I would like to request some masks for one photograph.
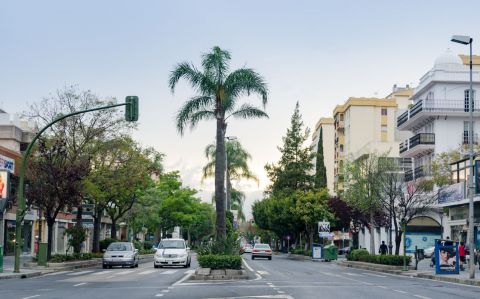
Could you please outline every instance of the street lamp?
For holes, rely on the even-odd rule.
[[[231,208],[230,198],[229,181],[228,167],[227,148],[227,142],[225,145],[225,172],[226,170],[225,177],[225,186],[226,198],[225,202],[226,210],[230,210]],[[232,141],[237,140],[237,137],[235,136],[227,136],[224,138],[228,141]]]
[[[469,277],[474,280],[475,276],[475,259],[473,258],[473,254],[475,246],[474,237],[474,205],[473,201],[474,193],[474,184],[473,177],[474,169],[473,158],[474,154],[473,141],[473,99],[472,74],[472,47],[473,39],[469,36],[457,35],[453,35],[450,41],[466,45],[470,45],[470,59],[469,63],[470,73],[469,104],[469,157],[470,167],[468,192],[469,202],[468,234],[469,244],[470,249],[469,272]]]

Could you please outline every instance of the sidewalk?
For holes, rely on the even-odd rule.
[[[480,286],[480,271],[477,264],[475,270],[475,279],[469,279],[469,273],[468,268],[464,271],[460,271],[459,275],[435,275],[435,268],[430,267],[430,259],[426,259],[419,262],[418,266],[418,270],[412,271],[408,271],[413,273],[404,274],[406,275],[415,276],[420,278],[424,278],[436,280],[443,281],[458,283],[471,285]]]
[[[4,256],[3,273],[0,273],[0,280],[16,278],[26,278],[30,277],[39,276],[43,274],[43,272],[39,270],[29,269],[24,268],[23,265],[26,262],[32,262],[32,256],[28,255],[22,255],[20,259],[20,273],[13,273],[14,267],[14,256]]]

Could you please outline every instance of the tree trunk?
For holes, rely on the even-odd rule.
[[[216,239],[221,240],[226,238],[226,231],[225,198],[225,144],[224,139],[225,133],[224,129],[225,129],[223,117],[217,117],[216,132],[216,149],[215,172],[215,189],[216,211]]]
[[[82,228],[83,227],[83,223],[82,219],[83,209],[82,204],[79,204],[77,207],[76,223],[76,227],[78,228]],[[76,244],[74,247],[74,253],[79,254],[81,251],[81,244]]]
[[[370,225],[369,229],[370,235],[370,252],[371,254],[375,254],[375,244],[374,235],[375,231],[374,222],[374,216],[373,212],[370,212]]]
[[[100,252],[100,243],[99,245],[100,240],[101,220],[102,211],[97,211],[99,210],[95,209],[93,217],[94,218],[93,235],[93,252]]]
[[[111,217],[112,224],[111,225],[111,236],[109,236],[113,239],[117,239],[117,235],[116,220],[115,218]]]
[[[313,245],[314,235],[313,228],[311,231],[310,229],[309,235],[310,239],[309,237],[309,248],[307,249],[313,249]]]
[[[401,230],[395,233],[395,255],[399,255],[399,252],[401,244],[403,232]]]
[[[47,218],[47,227],[48,225],[47,240],[48,244],[47,245],[47,260],[50,260],[51,258],[52,253],[53,237],[53,232],[55,221],[55,219]]]
[[[188,246],[192,246],[190,245],[191,243],[191,239],[190,228],[188,228],[187,233],[187,242]]]
[[[226,177],[227,183],[226,201],[227,211],[231,210],[232,203],[231,196],[231,186],[230,177],[227,169]],[[227,162],[228,164],[228,161]]]

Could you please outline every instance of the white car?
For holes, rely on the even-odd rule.
[[[244,253],[252,253],[253,247],[252,245],[248,244],[247,244],[243,246],[243,249]]]
[[[190,267],[191,259],[189,251],[190,250],[186,245],[185,239],[164,239],[157,245],[157,250],[154,257],[154,268],[159,268],[165,266],[182,266],[186,268]]]
[[[424,250],[424,257],[427,258],[431,258],[433,256],[435,248],[434,246],[430,247],[429,247],[425,249]]]

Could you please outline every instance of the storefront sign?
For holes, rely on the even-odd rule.
[[[13,173],[15,168],[15,160],[13,159],[0,154],[0,170],[5,170],[11,173]]]
[[[449,186],[442,189],[439,193],[438,199],[438,203],[440,204],[459,201],[465,199],[465,195],[464,188],[465,183],[464,182],[460,182],[460,183],[453,184]]]

